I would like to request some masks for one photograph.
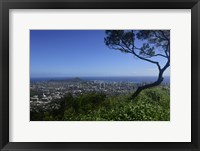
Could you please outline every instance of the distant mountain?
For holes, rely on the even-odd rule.
[[[68,78],[56,79],[52,79],[48,81],[50,82],[79,82],[83,81],[81,78],[77,77],[73,78]]]
[[[78,82],[83,81],[81,78],[77,77],[73,78],[67,80],[73,82]]]

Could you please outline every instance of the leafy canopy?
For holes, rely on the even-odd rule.
[[[119,50],[125,53],[131,53],[140,58],[149,58],[158,56],[168,58],[169,60],[170,51],[169,47],[170,43],[170,31],[168,30],[106,30],[106,36],[104,39],[105,43],[108,47],[112,49]],[[142,42],[142,46],[136,46],[135,40]],[[160,51],[155,51],[158,50]]]

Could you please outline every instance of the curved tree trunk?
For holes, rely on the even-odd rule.
[[[132,100],[134,100],[141,92],[142,91],[146,89],[151,88],[157,86],[161,84],[164,78],[163,77],[163,73],[169,66],[169,59],[167,63],[160,71],[159,69],[159,72],[158,79],[154,82],[150,84],[147,84],[143,86],[139,86],[132,96],[131,97]]]
[[[157,81],[154,82],[150,84],[147,84],[143,86],[139,86],[135,92],[131,97],[132,101],[133,100],[139,95],[141,91],[149,88],[157,86],[162,83],[163,79],[162,75],[158,77]]]

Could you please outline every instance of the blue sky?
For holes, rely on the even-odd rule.
[[[157,76],[158,73],[157,68],[154,64],[138,59],[134,57],[130,54],[126,54],[116,50],[109,49],[104,43],[105,31],[103,30],[30,30],[30,74],[32,78],[35,77],[79,77],[102,76]],[[165,58],[156,58],[162,65],[166,62]],[[169,69],[167,69],[163,75],[169,76]],[[136,44],[140,45],[140,42],[136,41]]]

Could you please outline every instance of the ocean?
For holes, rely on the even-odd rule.
[[[83,80],[90,81],[97,81],[114,82],[127,82],[140,83],[145,82],[150,83],[148,82],[153,82],[158,78],[155,76],[135,76],[131,77],[77,77]],[[31,78],[30,81],[33,82],[47,81],[52,80],[71,80],[69,79],[78,78],[76,77],[48,77],[44,78]],[[166,83],[170,83],[170,78],[169,76],[165,76],[163,82]]]

